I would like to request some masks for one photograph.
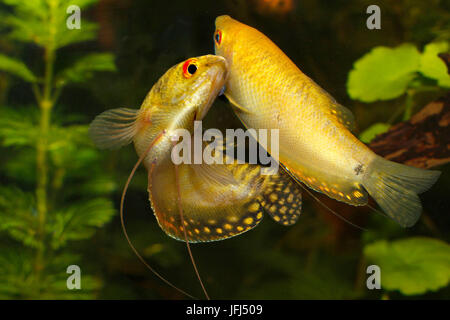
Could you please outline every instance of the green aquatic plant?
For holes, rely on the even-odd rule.
[[[372,243],[364,248],[364,253],[367,259],[380,267],[382,271],[382,279],[381,283],[384,289],[391,291],[398,290],[405,295],[415,295],[422,294],[428,291],[435,291],[443,287],[447,286],[450,280],[450,246],[446,243],[440,240],[424,237],[411,237],[390,242],[382,240]]]
[[[97,228],[108,222],[116,212],[108,194],[116,188],[100,166],[100,155],[90,142],[87,134],[88,126],[73,123],[73,115],[64,114],[64,108],[59,103],[60,94],[65,87],[75,83],[84,83],[97,71],[115,71],[113,55],[106,53],[91,53],[73,58],[68,51],[61,52],[60,48],[95,39],[97,25],[82,19],[79,29],[69,29],[66,22],[69,17],[67,7],[75,5],[82,9],[96,2],[95,0],[38,0],[34,1],[2,0],[0,28],[4,34],[5,47],[9,54],[0,54],[0,70],[8,75],[8,79],[24,81],[34,96],[36,106],[0,106],[0,138],[2,157],[1,173],[6,178],[0,188],[0,297],[13,298],[50,298],[91,297],[99,287],[99,279],[83,274],[82,283],[83,291],[68,291],[66,284],[68,266],[80,262],[79,257],[70,245],[71,241],[86,239],[92,236]],[[27,50],[35,50],[40,61],[21,60]],[[61,66],[55,62],[61,57],[70,62]]]
[[[97,228],[111,218],[104,211],[112,212],[110,198],[118,183],[125,181],[136,159],[133,150],[107,153],[95,151],[86,135],[86,124],[106,107],[137,107],[153,83],[172,65],[189,56],[210,52],[215,14],[227,12],[233,16],[254,20],[277,35],[280,47],[290,47],[291,58],[309,75],[326,89],[330,89],[339,101],[345,102],[344,78],[353,59],[369,48],[384,43],[390,45],[406,42],[425,44],[450,32],[446,1],[397,0],[382,3],[382,30],[374,31],[365,29],[366,16],[360,1],[297,1],[298,6],[289,19],[275,20],[257,14],[251,1],[198,1],[195,6],[186,1],[174,1],[172,7],[161,1],[105,1],[94,11],[83,6],[96,1],[69,1],[82,7],[82,18],[89,16],[103,22],[102,29],[111,39],[121,76],[93,73],[102,66],[111,66],[111,58],[101,58],[102,54],[80,55],[92,51],[96,42],[80,42],[94,38],[96,25],[83,20],[79,31],[65,28],[68,1],[58,1],[59,26],[56,30],[65,40],[78,36],[79,41],[55,49],[52,87],[53,105],[50,115],[47,155],[47,207],[42,271],[36,277],[38,214],[36,203],[37,149],[42,112],[33,96],[33,86],[43,90],[45,66],[44,45],[35,45],[49,34],[48,14],[50,1],[38,0],[0,1],[0,194],[0,298],[33,298],[178,299],[183,298],[149,273],[128,247],[118,221]],[[305,199],[302,217],[296,225],[286,228],[266,219],[251,233],[225,241],[196,245],[193,250],[211,296],[220,299],[327,299],[431,298],[450,299],[450,287],[441,280],[436,292],[429,290],[412,297],[389,285],[392,267],[398,266],[392,275],[406,273],[403,263],[389,266],[385,263],[407,255],[423,239],[438,239],[449,244],[448,201],[448,170],[445,166],[439,185],[425,195],[424,211],[437,226],[437,232],[428,229],[424,220],[412,229],[404,230],[383,217],[343,205],[336,207],[336,211],[369,230],[362,232],[333,218],[311,199]],[[169,238],[161,231],[151,212],[147,190],[147,174],[138,171],[127,201],[127,227],[133,242],[145,259],[168,279],[197,296],[201,294],[183,243]],[[399,97],[370,104],[354,103],[358,123],[387,123],[383,107],[401,118],[406,94]],[[206,121],[221,129],[241,127],[238,119],[234,119],[228,103],[219,99],[209,112]],[[81,291],[66,289],[67,267],[78,263],[82,270]],[[372,263],[381,265],[381,290],[368,290],[366,267]],[[413,261],[420,261],[420,272],[430,276],[433,265],[421,260],[422,254],[415,254]],[[410,245],[402,245],[400,254],[390,249],[398,240],[423,237]],[[441,88],[436,81],[416,71],[417,78],[428,79],[430,88]],[[366,256],[364,248],[375,244],[377,250]],[[399,279],[413,286],[416,276]],[[423,106],[417,93],[414,106]],[[383,241],[394,256],[385,254]],[[13,23],[22,25],[12,35]],[[446,260],[434,259],[441,267]],[[445,247],[425,245],[427,249]],[[426,287],[433,288],[432,281]]]
[[[426,44],[421,53],[414,44],[406,43],[394,48],[382,47],[376,47],[355,62],[348,76],[347,91],[351,98],[367,103],[384,100],[392,100],[403,96],[404,100],[400,110],[403,114],[403,121],[409,120],[416,106],[415,97],[418,93],[429,92],[444,92],[450,88],[450,76],[446,65],[439,55],[448,52],[450,48],[448,41],[437,41]],[[381,268],[381,287],[388,293],[397,291],[406,296],[423,294],[447,287],[450,280],[450,246],[444,241],[427,237],[404,237],[389,242],[386,238],[398,237],[395,231],[383,226],[383,232],[379,231],[377,237],[373,231],[366,231],[363,235],[363,262],[368,263],[373,263]],[[360,139],[366,143],[370,143],[376,136],[389,130],[391,123],[395,118],[390,113],[391,122],[377,122],[370,126],[359,135]]]
[[[449,43],[445,41],[436,41],[426,45],[421,54],[415,45],[408,43],[392,48],[380,46],[373,49],[355,62],[353,68],[348,75],[347,88],[349,96],[353,99],[368,103],[383,100],[391,100],[403,96],[405,100],[403,104],[403,120],[408,120],[413,113],[415,97],[418,93],[450,88],[450,76],[447,71],[447,67],[437,54],[449,52]],[[360,134],[360,139],[364,142],[369,143],[377,135],[385,132],[390,128],[390,123],[375,123]]]

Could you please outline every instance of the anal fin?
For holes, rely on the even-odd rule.
[[[356,124],[354,116],[352,112],[347,108],[339,104],[332,104],[329,108],[331,116],[335,117],[337,121],[343,125],[352,132],[355,132],[356,128]]]
[[[287,162],[281,164],[288,174],[299,182],[303,183],[310,188],[316,191],[324,194],[333,199],[355,206],[362,206],[368,204],[368,195],[362,185],[356,182],[347,180],[347,179],[328,173],[326,174],[317,170],[303,168],[299,166],[294,166]]]
[[[279,168],[278,174],[270,176],[269,181],[263,191],[263,200],[261,203],[265,209],[273,219],[275,221],[283,225],[288,226],[295,224],[299,218],[302,210],[302,199],[301,188],[294,179],[293,180],[283,168]]]

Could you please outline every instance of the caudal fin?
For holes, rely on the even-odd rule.
[[[388,216],[397,222],[403,227],[410,227],[414,225],[419,218],[422,211],[422,206],[418,194],[428,190],[437,180],[441,171],[436,171],[420,169],[397,163],[387,160],[381,157],[377,157],[366,173],[363,180],[363,184],[369,193]]]

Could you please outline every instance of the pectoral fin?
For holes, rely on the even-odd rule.
[[[96,146],[101,149],[116,149],[131,143],[138,129],[138,124],[137,120],[140,110],[136,109],[120,108],[105,111],[95,118],[90,125],[89,129],[89,133]]]

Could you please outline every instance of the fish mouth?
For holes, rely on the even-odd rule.
[[[213,65],[207,72],[206,78],[203,82],[203,84],[210,82],[208,93],[208,98],[204,104],[199,110],[196,114],[195,120],[202,120],[208,112],[214,101],[221,91],[225,84],[228,77],[228,65],[226,59],[220,56],[210,56],[215,58],[209,65]]]

